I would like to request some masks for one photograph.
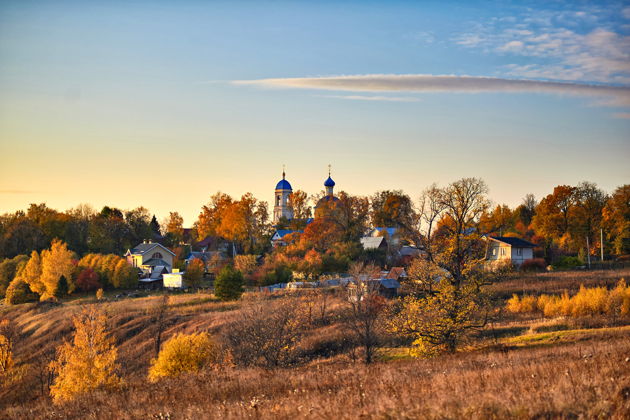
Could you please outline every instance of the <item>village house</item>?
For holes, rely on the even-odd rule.
[[[169,272],[172,270],[173,262],[175,255],[172,251],[160,244],[148,241],[145,241],[133,248],[128,250],[124,255],[129,263],[134,267],[138,268],[146,275],[150,275],[156,271],[164,271]]]
[[[513,237],[486,236],[484,237],[488,242],[486,257],[487,262],[492,265],[499,263],[506,263],[510,262],[516,266],[520,266],[525,261],[533,258],[533,250],[537,245],[522,239]]]

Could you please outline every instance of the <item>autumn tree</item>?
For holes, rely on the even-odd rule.
[[[440,189],[436,188],[427,193],[425,205],[421,207],[421,220],[438,221],[438,228],[434,231],[431,222],[422,235],[426,244],[427,262],[412,263],[416,270],[412,273],[419,278],[421,288],[402,300],[398,312],[390,324],[391,331],[414,339],[414,351],[416,355],[428,355],[440,351],[454,351],[470,330],[481,328],[485,323],[485,300],[480,288],[491,280],[491,274],[483,270],[485,244],[477,231],[480,218],[488,208],[487,187],[483,181],[475,178],[464,178]]]
[[[299,220],[304,220],[312,217],[312,212],[309,200],[308,194],[301,190],[295,190],[289,197],[289,206],[293,209],[293,213],[294,219]]]
[[[73,317],[75,332],[72,342],[66,342],[58,348],[57,357],[54,363],[54,367],[58,375],[50,389],[51,395],[55,403],[71,400],[89,391],[100,388],[115,388],[121,384],[121,378],[115,373],[118,368],[116,363],[117,351],[114,341],[108,334],[106,324],[107,316],[92,307],[83,309],[80,314]]]
[[[28,284],[18,276],[11,282],[7,288],[5,298],[5,302],[10,305],[20,304],[36,300],[38,299],[38,295],[32,292]]]
[[[630,183],[617,188],[608,200],[602,212],[603,216],[603,222],[607,232],[608,241],[612,242],[614,252],[618,254],[625,254],[630,253]]]
[[[180,244],[183,240],[183,231],[184,233],[183,224],[183,217],[177,212],[170,212],[168,218],[164,223],[167,236],[170,235],[174,244]]]
[[[58,283],[63,275],[67,283],[69,293],[75,290],[76,286],[73,276],[75,268],[74,260],[75,256],[73,252],[67,249],[67,245],[63,242],[59,240],[53,240],[51,244],[50,250],[44,250],[41,254],[41,281],[45,289],[41,294],[41,299],[44,300],[54,296],[55,292],[58,288]]]
[[[200,258],[196,258],[189,262],[184,273],[183,278],[187,286],[194,288],[198,288],[201,284],[205,271],[205,264]]]
[[[7,319],[2,319],[0,322],[0,379],[9,372],[13,364],[13,349],[18,335],[18,331],[15,325]]]
[[[101,283],[100,283],[98,274],[92,269],[88,267],[82,270],[78,275],[76,281],[77,287],[84,292],[92,291],[101,288]]]
[[[561,185],[554,188],[554,192],[543,198],[536,208],[536,213],[532,220],[532,224],[537,233],[547,239],[547,249],[550,243],[554,240],[565,246],[569,238],[569,232],[571,217],[571,212],[575,204],[575,187],[565,185]]]
[[[126,260],[120,259],[115,267],[114,274],[112,279],[112,283],[114,287],[128,289],[137,287],[138,281],[138,270],[134,267],[129,264]]]
[[[234,267],[243,274],[244,277],[249,278],[257,268],[257,259],[256,255],[246,254],[241,255],[234,256]]]
[[[19,277],[30,286],[30,289],[41,296],[46,293],[46,286],[42,280],[42,267],[40,255],[36,251],[32,251],[30,258],[20,273]]]
[[[590,245],[594,247],[599,245],[600,239],[599,231],[602,226],[602,213],[608,199],[607,194],[602,190],[598,188],[596,184],[584,181],[575,188],[575,205],[573,211],[573,222],[571,228],[573,239],[578,248],[582,248],[586,246],[585,238],[587,238]],[[590,248],[587,252],[591,252]]]
[[[413,231],[417,223],[417,216],[412,201],[409,196],[400,190],[386,190],[375,193],[370,199],[371,205],[371,217],[373,226],[380,227],[394,227],[400,229],[403,233],[403,237],[410,235]]]
[[[191,334],[176,334],[165,343],[157,358],[152,360],[148,376],[150,381],[154,382],[163,377],[168,377],[177,376],[184,373],[195,373],[220,363],[221,359],[221,354],[217,345],[207,332],[203,332]]]
[[[27,255],[19,255],[13,258],[8,258],[4,260],[0,263],[0,299],[4,297],[8,286],[12,280],[16,277],[18,270],[22,271],[29,258]]]
[[[202,240],[208,236],[217,236],[224,215],[227,208],[233,203],[233,199],[229,195],[219,192],[210,198],[210,202],[206,205],[203,206],[201,212],[195,225],[197,232],[197,237]]]

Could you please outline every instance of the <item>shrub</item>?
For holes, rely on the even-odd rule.
[[[220,353],[217,346],[208,333],[203,332],[201,333],[187,335],[183,334],[177,334],[165,343],[157,358],[152,360],[148,376],[150,380],[154,382],[163,377],[177,376],[183,373],[196,373],[203,369],[220,363]]]
[[[138,283],[138,273],[137,269],[131,266],[126,260],[122,259],[116,264],[114,274],[112,278],[112,283],[114,287],[119,288],[123,288],[127,289],[136,287]]]
[[[102,288],[99,288],[96,292],[96,299],[98,300],[102,300],[104,296],[104,292]]]
[[[239,299],[243,292],[243,278],[242,274],[231,266],[227,265],[221,270],[214,283],[215,296],[224,301]]]
[[[5,302],[12,305],[24,303],[37,300],[38,296],[32,292],[28,284],[20,278],[15,278],[9,285],[6,291]]]
[[[100,289],[101,285],[98,274],[92,269],[88,267],[81,271],[77,277],[76,283],[79,289],[85,292]]]
[[[572,256],[564,256],[559,258],[552,264],[554,268],[567,269],[573,268],[584,265],[584,262],[580,258]]]
[[[520,269],[522,271],[545,271],[547,266],[547,265],[544,259],[540,258],[535,258],[533,259],[529,259],[525,261],[521,264]]]
[[[513,313],[542,312],[545,317],[567,316],[578,317],[605,314],[617,316],[630,316],[630,287],[626,286],[625,282],[622,278],[614,289],[608,290],[604,287],[598,287],[588,288],[581,286],[577,294],[571,298],[566,290],[561,296],[555,295],[541,295],[537,298],[532,296],[525,296],[521,299],[516,294],[506,303],[506,309]]]

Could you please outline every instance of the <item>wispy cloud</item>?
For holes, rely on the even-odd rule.
[[[515,93],[540,93],[588,97],[606,101],[606,105],[625,106],[630,106],[630,87],[622,87],[602,85],[501,78],[446,75],[430,75],[414,74],[406,75],[375,74],[371,75],[358,75],[294,78],[280,78],[232,81],[237,85],[248,85],[271,88],[288,88],[359,92],[399,92],[422,93],[440,92],[463,93],[502,92]]]
[[[612,115],[616,118],[623,119],[630,119],[630,113],[616,113]]]
[[[404,97],[382,96],[375,96],[353,95],[319,95],[317,96],[328,98],[332,98],[348,100],[373,101],[399,102],[417,102],[421,100],[419,98],[411,97]]]
[[[530,78],[544,78],[569,81],[583,81],[630,84],[630,37],[624,34],[622,25],[615,26],[611,17],[620,14],[630,18],[630,8],[621,8],[617,6],[606,8],[589,5],[582,10],[548,11],[526,9],[517,16],[497,17],[483,24],[474,24],[471,32],[459,35],[453,39],[455,43],[464,47],[478,50],[485,54],[499,54],[517,59],[528,58],[529,64],[512,64],[506,67],[505,75]]]

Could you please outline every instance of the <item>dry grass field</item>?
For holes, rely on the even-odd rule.
[[[327,301],[327,322],[313,322],[299,342],[299,358],[290,366],[272,369],[232,365],[202,373],[150,383],[145,379],[153,352],[153,337],[148,309],[156,304],[158,296],[95,303],[91,298],[78,299],[57,306],[28,304],[0,308],[0,318],[8,318],[17,325],[22,335],[16,346],[16,361],[31,366],[22,383],[3,391],[0,401],[0,417],[15,419],[50,418],[164,418],[181,419],[216,418],[379,418],[617,418],[630,418],[630,320],[589,317],[582,319],[543,319],[531,314],[506,314],[489,326],[458,353],[425,360],[409,358],[404,344],[390,339],[379,353],[379,361],[369,367],[353,359],[354,350],[343,344],[346,334],[338,320],[345,301],[338,296]],[[110,328],[119,348],[120,372],[126,382],[119,391],[97,391],[60,406],[52,406],[39,367],[46,362],[60,343],[72,335],[71,314],[87,304],[99,305],[108,312]],[[232,324],[257,299],[250,295],[235,303],[220,303],[207,294],[182,294],[171,297],[165,332],[165,340],[177,332],[209,331],[220,341]],[[613,285],[622,277],[629,279],[630,270],[621,271],[548,273],[527,275],[490,286],[499,308],[512,293],[559,293],[566,289],[573,294],[581,285]],[[266,298],[264,305],[272,307],[283,299]],[[304,297],[288,296],[297,303],[304,304]]]

